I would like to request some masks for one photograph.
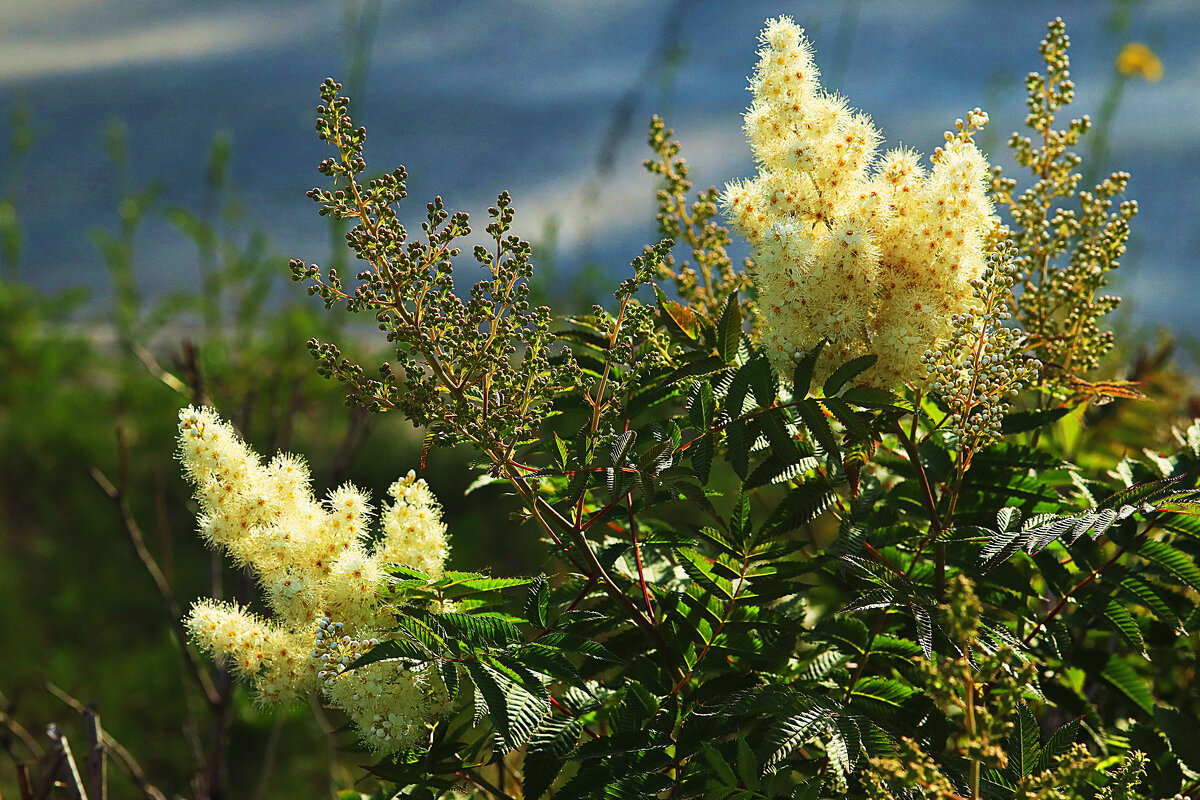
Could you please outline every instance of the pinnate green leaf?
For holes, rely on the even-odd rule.
[[[878,360],[878,356],[874,354],[868,354],[852,359],[838,367],[825,381],[822,388],[823,396],[828,397],[834,397],[850,381],[874,365]]]

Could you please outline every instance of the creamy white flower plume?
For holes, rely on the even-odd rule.
[[[281,454],[265,464],[211,408],[186,408],[180,412],[179,456],[200,508],[199,529],[205,540],[254,572],[273,615],[269,621],[240,607],[212,600],[197,601],[184,623],[196,644],[226,662],[253,684],[262,702],[289,703],[321,688],[332,703],[346,711],[359,727],[364,742],[379,752],[391,752],[412,745],[446,702],[436,671],[412,671],[391,662],[379,662],[361,670],[344,670],[346,665],[376,642],[371,635],[390,621],[380,610],[380,595],[389,563],[418,569],[436,578],[442,574],[448,547],[439,504],[426,484],[412,473],[392,486],[394,502],[384,509],[380,544],[369,547],[373,511],[367,494],[348,484],[333,490],[323,502],[313,497],[309,469],[299,457]]]
[[[849,358],[874,352],[879,361],[858,380],[881,387],[927,381],[920,356],[951,333],[950,315],[970,310],[975,304],[971,283],[985,268],[984,242],[993,210],[985,189],[990,168],[971,138],[987,121],[986,114],[975,109],[933,156],[931,171],[921,165],[919,155],[904,149],[878,155],[881,136],[868,117],[822,89],[809,43],[789,17],[769,20],[761,36],[760,60],[750,85],[755,98],[745,116],[745,129],[760,170],[754,180],[730,182],[721,198],[728,219],[754,246],[759,304],[765,316],[761,343],[780,371],[789,375],[795,361],[825,338],[829,344],[818,367],[818,379]]]

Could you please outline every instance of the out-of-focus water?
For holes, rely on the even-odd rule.
[[[1129,80],[1112,127],[1107,167],[1129,170],[1142,212],[1117,283],[1134,320],[1200,335],[1200,316],[1191,311],[1200,247],[1200,1],[1150,0],[1129,5],[1129,26],[1116,32],[1108,21],[1115,4],[1089,0],[1001,3],[984,0],[821,2],[671,2],[643,0],[452,0],[383,3],[360,121],[369,127],[368,160],[379,171],[403,162],[411,173],[409,211],[414,228],[434,193],[476,218],[503,188],[515,198],[518,234],[538,241],[552,219],[557,227],[556,262],[565,275],[592,261],[619,277],[644,244],[655,241],[653,181],[642,169],[646,123],[653,112],[663,113],[682,141],[697,184],[718,184],[754,170],[740,128],[758,32],[767,17],[788,13],[809,30],[825,85],[871,115],[892,146],[902,143],[928,153],[957,116],[978,105],[991,112],[993,160],[1008,165],[1003,140],[1024,121],[1023,76],[1040,65],[1037,48],[1049,18],[1060,14],[1068,23],[1078,95],[1073,114],[1098,113],[1120,45],[1137,39],[1155,48],[1166,70],[1160,83]],[[208,143],[217,129],[232,134],[235,179],[244,199],[282,253],[318,262],[328,255],[330,234],[303,193],[321,180],[314,166],[325,154],[311,127],[320,80],[345,75],[343,5],[332,2],[112,0],[0,0],[0,109],[25,98],[40,134],[23,180],[24,279],[48,290],[86,284],[100,301],[108,295],[108,278],[87,231],[116,225],[114,174],[101,141],[105,123],[116,117],[128,125],[134,183],[167,178],[164,204],[197,205],[201,196]],[[150,294],[162,294],[195,281],[197,256],[180,234],[155,218],[138,239],[137,276]],[[678,21],[679,59],[668,80],[649,69],[672,13]],[[597,160],[623,102],[630,110],[629,125],[615,141],[611,171],[597,170]]]

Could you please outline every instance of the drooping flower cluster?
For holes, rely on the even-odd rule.
[[[976,303],[971,283],[984,271],[984,241],[993,210],[986,192],[989,164],[973,142],[973,133],[987,123],[987,115],[977,109],[956,125],[926,171],[915,152],[898,148],[878,157],[880,134],[867,116],[821,88],[811,48],[800,30],[787,16],[767,22],[758,66],[750,84],[755,98],[745,115],[745,129],[760,170],[756,178],[730,183],[721,198],[729,219],[754,245],[759,305],[766,319],[762,345],[782,373],[790,374],[794,361],[825,339],[829,341],[817,370],[826,372],[852,357],[874,352],[879,360],[859,381],[887,389],[906,382],[921,385],[926,380],[921,358],[926,350],[951,335],[951,315],[970,312]]]
[[[386,579],[387,564],[403,565],[440,577],[447,552],[446,532],[435,497],[413,473],[391,486],[394,501],[383,509],[382,539],[370,546],[371,505],[366,494],[349,484],[333,490],[322,503],[313,496],[309,471],[301,459],[281,453],[265,464],[211,408],[181,410],[179,456],[200,508],[199,527],[203,538],[254,572],[274,617],[269,621],[235,605],[207,599],[195,604],[185,622],[194,641],[250,680],[265,703],[288,702],[318,689],[354,719],[368,745],[384,752],[407,746],[445,699],[435,670],[413,671],[394,661],[379,661],[361,670],[345,670],[348,648],[361,653],[378,642],[371,637],[389,622],[380,610],[379,592]],[[332,649],[343,669],[328,670]]]

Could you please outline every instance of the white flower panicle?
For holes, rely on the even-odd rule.
[[[790,374],[794,362],[824,339],[829,342],[817,371],[826,373],[850,358],[874,352],[879,361],[857,380],[883,388],[927,382],[921,355],[952,333],[951,316],[975,309],[972,283],[984,270],[984,245],[994,211],[985,189],[991,167],[971,139],[988,120],[978,108],[957,123],[926,171],[916,153],[902,148],[878,155],[881,136],[868,117],[821,88],[811,49],[801,30],[787,16],[769,20],[761,38],[760,60],[750,85],[755,99],[745,115],[745,129],[759,168],[756,178],[729,183],[721,199],[730,221],[754,246],[759,304],[765,316],[762,345],[781,373]]]
[[[441,519],[440,507],[424,480],[416,478],[414,471],[410,471],[406,477],[395,482],[388,491],[395,501],[385,508],[382,517],[383,537],[378,551],[385,562],[411,566],[435,578],[441,577],[448,552],[445,526]]]
[[[265,464],[211,408],[186,408],[180,412],[179,456],[200,508],[199,529],[205,540],[254,572],[273,615],[271,622],[235,605],[205,599],[194,605],[185,623],[193,640],[251,681],[263,703],[290,702],[319,689],[356,721],[367,745],[386,753],[411,745],[445,701],[435,671],[411,670],[395,661],[380,661],[361,670],[344,670],[350,659],[334,661],[342,668],[329,670],[330,625],[361,653],[377,642],[368,636],[389,622],[381,612],[379,592],[391,563],[417,569],[436,578],[443,573],[448,547],[440,507],[428,486],[411,472],[390,489],[394,502],[383,509],[381,540],[373,548],[370,543],[373,512],[368,495],[351,485],[339,486],[322,502],[313,497],[310,472],[302,459],[282,453]],[[360,691],[346,688],[370,683],[371,689]]]
[[[185,623],[192,639],[228,663],[241,675],[251,680],[264,703],[289,703],[315,690],[318,686],[319,665],[310,658],[311,636],[308,632],[291,630],[269,623],[240,607],[211,600],[204,600],[195,604]]]
[[[448,694],[437,670],[430,665],[406,665],[400,660],[376,662],[349,671],[346,666],[379,643],[376,639],[358,640],[344,633],[344,626],[325,617],[318,623],[317,644],[312,657],[320,660],[322,667],[317,676],[332,704],[348,711],[364,743],[376,751],[391,752],[412,744],[424,731],[427,720],[446,707]]]

